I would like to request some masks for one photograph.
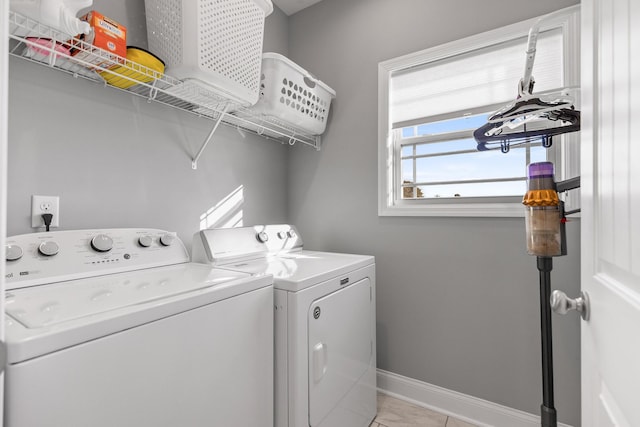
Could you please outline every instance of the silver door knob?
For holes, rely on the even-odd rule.
[[[565,314],[570,311],[573,310],[577,311],[581,316],[583,320],[589,320],[590,312],[590,304],[588,294],[585,292],[581,292],[579,297],[575,299],[569,298],[564,292],[557,290],[552,292],[550,299],[550,304],[554,312],[560,314]]]

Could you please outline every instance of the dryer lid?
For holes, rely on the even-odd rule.
[[[258,273],[274,275],[274,288],[295,292],[339,276],[345,276],[357,269],[373,264],[374,256],[301,250],[301,251],[290,252],[259,259],[222,265],[220,267],[254,274]]]

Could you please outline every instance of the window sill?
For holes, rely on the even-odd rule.
[[[378,216],[419,216],[442,217],[524,217],[525,213],[522,203],[510,203],[458,203],[426,204],[414,204],[403,203],[402,205],[384,206],[379,206]]]

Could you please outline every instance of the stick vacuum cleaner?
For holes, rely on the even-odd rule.
[[[552,261],[553,257],[566,255],[566,214],[563,202],[558,198],[558,193],[579,187],[580,183],[579,178],[574,178],[557,184],[554,179],[554,165],[550,162],[531,163],[528,167],[528,190],[523,199],[525,210],[527,249],[528,254],[537,257],[537,268],[539,272],[540,286],[541,337],[542,363],[543,402],[541,406],[541,427],[557,427],[557,416],[554,404],[553,364],[552,335],[550,293],[550,275],[553,265]]]

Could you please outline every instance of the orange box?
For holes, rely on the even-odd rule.
[[[120,59],[111,55],[116,55],[123,58],[126,57],[126,28],[122,25],[96,11],[91,11],[80,18],[90,24],[92,30],[88,35],[82,34],[77,38],[84,43],[78,44],[72,55],[77,59],[92,65],[90,68],[96,68],[102,65],[106,67],[113,65],[113,62],[120,62]],[[103,52],[93,48],[100,48]]]

